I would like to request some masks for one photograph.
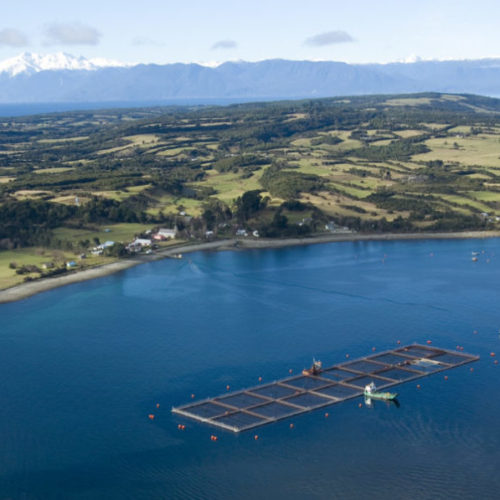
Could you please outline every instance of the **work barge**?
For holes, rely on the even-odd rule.
[[[272,382],[224,394],[172,408],[173,413],[234,432],[241,432],[346,401],[363,395],[365,386],[374,382],[378,391],[479,360],[479,356],[438,348],[428,345],[413,344],[347,361],[322,369],[316,373],[291,376]]]

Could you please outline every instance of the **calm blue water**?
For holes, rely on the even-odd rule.
[[[184,499],[309,498],[491,499],[499,497],[500,435],[500,368],[488,354],[494,350],[500,358],[500,239],[482,240],[397,242],[351,242],[272,250],[191,254],[182,260],[167,260],[146,264],[117,275],[51,291],[17,303],[0,306],[0,499]],[[172,416],[170,406],[189,402],[191,393],[200,398],[224,392],[227,383],[234,389],[286,376],[289,368],[300,370],[316,356],[328,365],[378,349],[430,339],[436,345],[453,349],[458,344],[483,357],[479,362],[448,372],[449,380],[438,374],[421,380],[419,391],[414,381],[399,387],[401,407],[378,402],[371,408],[358,408],[359,399],[332,407],[326,420],[323,409],[292,420],[296,428],[290,429],[288,420],[258,429],[259,441],[252,432],[235,435]],[[470,262],[473,250],[484,251],[477,263]],[[187,425],[184,433],[176,428],[181,422]],[[215,443],[209,439],[214,432],[220,439]]]

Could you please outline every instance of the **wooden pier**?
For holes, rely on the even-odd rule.
[[[413,344],[351,360],[323,369],[316,375],[297,375],[260,385],[172,408],[173,413],[187,417],[221,428],[235,432],[244,431],[348,400],[363,395],[365,386],[371,382],[375,383],[378,390],[385,390],[390,387],[479,360],[479,356],[422,345]]]

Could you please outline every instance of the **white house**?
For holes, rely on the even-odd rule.
[[[150,239],[141,238],[137,238],[130,244],[134,246],[139,246],[143,248],[149,246],[151,246],[152,242],[152,240]]]
[[[103,249],[109,248],[115,245],[115,242],[113,241],[107,241],[97,246],[96,248],[100,250],[105,250]]]
[[[176,238],[177,230],[176,228],[171,229],[167,228],[160,228],[157,233],[153,236],[153,239],[158,240],[174,239]]]

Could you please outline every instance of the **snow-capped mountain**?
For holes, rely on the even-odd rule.
[[[72,55],[62,52],[51,54],[38,54],[25,52],[15,57],[0,61],[0,73],[6,73],[10,76],[15,76],[22,73],[31,74],[48,70],[86,70],[91,71],[106,67],[124,67],[128,65],[117,61],[99,58],[88,59],[82,56],[76,57]]]
[[[204,65],[192,63],[130,65],[103,59],[88,59],[63,53],[44,55],[25,53],[0,63],[0,103],[79,103],[146,102],[150,103],[181,102],[212,102],[216,100],[268,100],[323,97],[346,95],[406,93],[417,92],[472,93],[500,97],[500,59],[487,59],[463,61],[424,61],[384,64],[352,64],[330,61],[296,61],[275,59],[256,62],[235,61],[214,65]]]

